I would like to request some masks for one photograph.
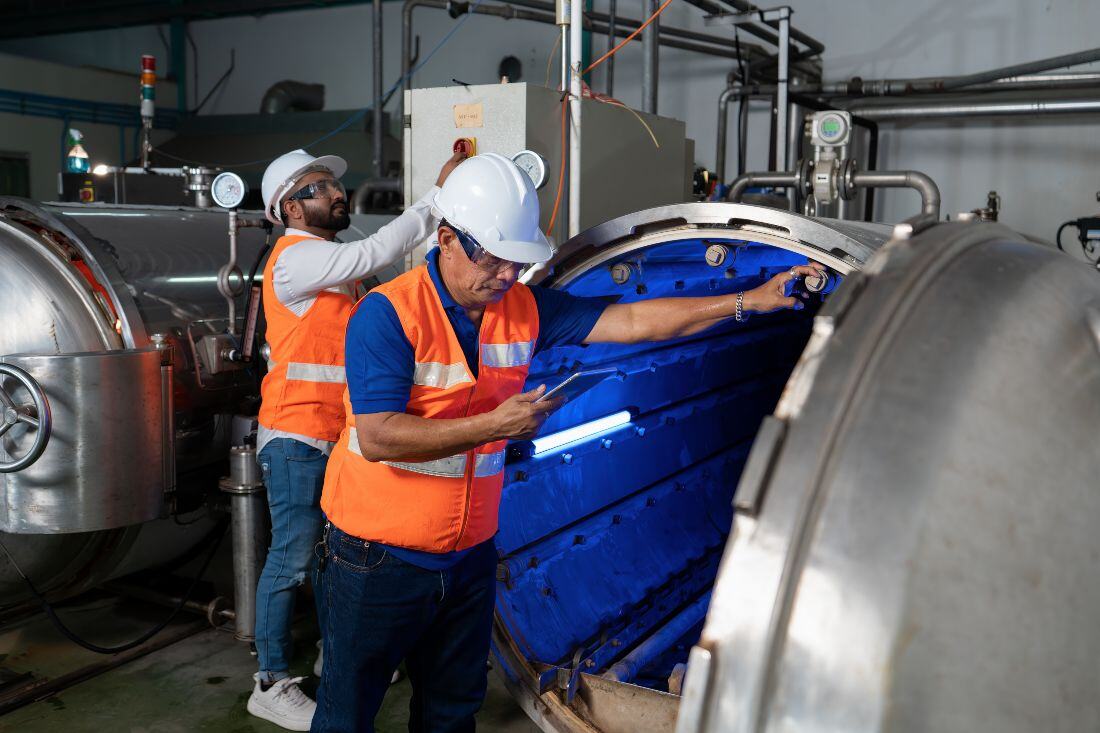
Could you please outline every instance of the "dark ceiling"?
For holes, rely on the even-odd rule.
[[[149,0],[140,2],[133,0],[0,0],[0,39],[17,38],[130,26],[169,23],[174,19],[190,21],[237,15],[259,14],[289,10],[319,8],[360,3],[366,0]]]

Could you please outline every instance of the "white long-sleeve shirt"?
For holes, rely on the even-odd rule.
[[[435,232],[440,220],[432,214],[432,202],[439,189],[434,186],[418,201],[366,239],[345,243],[330,241],[299,229],[287,228],[284,235],[308,237],[311,241],[303,241],[285,250],[275,262],[272,271],[272,288],[279,302],[300,318],[304,316],[316,301],[318,293],[327,290],[346,293],[355,281],[366,278],[403,257]],[[316,448],[328,455],[335,443],[258,425],[257,450],[262,450],[267,443],[276,438],[294,439]]]

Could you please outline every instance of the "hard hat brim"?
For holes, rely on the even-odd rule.
[[[501,259],[523,264],[539,264],[549,261],[553,255],[553,249],[542,231],[537,230],[538,241],[533,242],[513,241],[501,241],[490,243],[479,243],[485,251]]]
[[[307,167],[321,167],[326,168],[332,172],[334,177],[339,179],[346,173],[348,166],[347,162],[341,157],[332,155],[327,155],[319,157]],[[295,174],[295,176],[300,175],[301,171]]]

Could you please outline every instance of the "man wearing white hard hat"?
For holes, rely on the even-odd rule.
[[[430,209],[435,190],[367,239],[341,244],[335,236],[350,225],[347,198],[339,179],[347,169],[346,161],[336,156],[315,157],[299,149],[275,159],[263,174],[262,191],[267,218],[287,228],[273,249],[263,272],[263,301],[270,352],[268,373],[262,382],[257,449],[272,520],[271,544],[257,589],[255,641],[260,669],[247,708],[251,713],[292,730],[308,730],[316,704],[299,689],[300,678],[290,677],[291,621],[297,588],[304,584],[314,560],[313,549],[319,539],[322,522],[319,501],[326,461],[344,422],[341,398],[344,387],[343,337],[357,282],[407,254],[433,232],[439,222]],[[440,185],[463,156],[454,156],[439,174]]]
[[[347,421],[330,458],[321,503],[326,516],[321,567],[326,618],[325,659],[313,732],[371,731],[392,671],[403,658],[413,687],[410,731],[473,731],[475,714],[483,701],[495,595],[496,552],[493,545],[504,474],[505,442],[533,437],[559,400],[538,401],[546,386],[523,392],[532,357],[541,350],[562,345],[601,342],[632,343],[688,336],[725,320],[796,305],[783,291],[792,278],[817,271],[811,266],[797,267],[748,292],[705,298],[667,298],[620,305],[516,283],[523,264],[547,262],[553,252],[539,225],[539,208],[533,183],[503,155],[483,154],[461,163],[436,195],[439,247],[430,252],[427,263],[375,289],[356,305],[347,329]]]

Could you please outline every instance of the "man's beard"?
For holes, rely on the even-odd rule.
[[[350,218],[347,207],[346,202],[338,202],[323,208],[319,206],[307,206],[305,210],[305,222],[307,226],[338,232],[348,228],[350,224]],[[340,207],[338,212],[334,210]]]

